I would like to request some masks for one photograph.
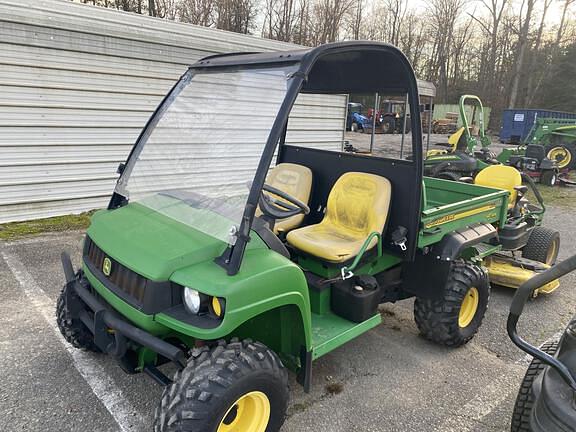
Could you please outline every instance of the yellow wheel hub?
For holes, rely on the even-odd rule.
[[[567,167],[570,163],[572,159],[571,153],[565,147],[561,146],[557,146],[550,149],[547,156],[550,159],[557,162],[559,168],[561,169]]]
[[[557,256],[558,247],[559,245],[557,240],[558,239],[554,240],[549,248],[546,256],[546,260],[545,264],[551,265],[555,264],[553,262],[555,257]]]
[[[478,308],[479,300],[479,294],[477,288],[471,287],[466,294],[464,298],[460,309],[458,323],[460,328],[464,328],[468,326],[472,321],[475,315]]]
[[[270,403],[268,398],[263,392],[257,391],[253,391],[242,396],[229,408],[223,417],[216,432],[265,432],[270,419]]]

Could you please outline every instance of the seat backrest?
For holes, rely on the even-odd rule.
[[[478,185],[490,187],[507,190],[510,194],[509,207],[513,207],[515,204],[517,196],[517,191],[513,188],[522,185],[522,178],[520,172],[516,169],[512,167],[503,165],[492,165],[485,168],[479,172],[475,178],[474,183]]]
[[[322,223],[327,223],[337,226],[344,232],[349,232],[366,237],[372,232],[382,233],[388,216],[392,188],[389,180],[377,175],[359,172],[347,172],[338,179],[332,188],[328,198],[326,213]]]
[[[467,142],[466,137],[464,133],[466,128],[461,127],[448,138],[448,143],[452,148],[451,152],[462,151],[467,151]]]
[[[531,158],[537,159],[540,163],[546,156],[546,151],[545,147],[541,145],[530,144],[526,146],[525,155],[526,157]]]
[[[276,188],[305,203],[309,202],[312,185],[312,171],[307,167],[301,165],[289,163],[280,163],[270,170],[265,183]],[[285,219],[277,220],[274,227],[276,232],[284,230],[288,231],[300,225],[304,218],[304,214],[299,214]]]

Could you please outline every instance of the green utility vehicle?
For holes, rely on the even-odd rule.
[[[541,227],[542,212],[527,205],[521,196],[526,190],[509,171],[486,174],[487,185],[461,183],[422,177],[422,140],[417,83],[408,59],[394,46],[368,42],[343,42],[292,52],[222,55],[202,59],[188,69],[150,118],[127,159],[107,209],[94,214],[85,239],[82,268],[76,272],[67,253],[62,255],[66,283],[57,304],[57,321],[65,339],[75,347],[115,356],[126,373],[144,372],[166,387],[155,414],[155,431],[277,432],[284,420],[288,399],[287,369],[293,370],[306,391],[312,386],[312,362],[381,323],[378,304],[415,297],[415,320],[423,336],[442,345],[458,346],[468,342],[478,330],[487,308],[490,288],[486,269],[519,269],[531,275],[556,259],[559,234]],[[408,98],[412,125],[410,159],[388,158],[349,153],[303,134],[302,113],[318,108],[323,113],[328,100],[344,101],[342,94],[381,92]],[[216,130],[207,126],[224,111],[238,113]],[[159,366],[170,361],[178,368],[171,380]],[[526,251],[523,257],[502,254],[503,250]],[[259,116],[258,124],[247,120]]]

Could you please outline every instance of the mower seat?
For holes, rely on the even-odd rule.
[[[312,186],[312,171],[307,167],[300,165],[289,163],[282,163],[277,165],[270,170],[266,179],[267,184],[288,194],[304,203],[308,204]],[[275,221],[274,228],[274,233],[287,232],[299,226],[302,222],[304,218],[304,214],[298,214],[293,216]],[[263,213],[258,209],[256,215],[259,216]]]
[[[513,209],[517,200],[517,192],[516,187],[522,185],[522,178],[520,172],[514,167],[502,165],[492,165],[481,170],[475,177],[474,183],[478,185],[501,189],[507,190],[510,195],[508,207]]]
[[[336,181],[329,195],[325,214],[323,220],[318,224],[308,226],[291,231],[287,236],[288,243],[295,248],[303,252],[329,262],[336,263],[346,262],[357,255],[368,237],[373,232],[382,233],[387,219],[391,195],[391,185],[388,179],[372,174],[357,172],[349,172],[344,174]],[[373,238],[367,249],[374,247],[377,243],[377,238]]]
[[[461,127],[454,133],[448,138],[448,144],[452,147],[451,152],[463,151],[467,151],[467,144],[466,139],[464,133],[466,128]]]

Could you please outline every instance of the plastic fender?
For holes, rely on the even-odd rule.
[[[247,321],[267,311],[288,305],[295,305],[301,314],[304,332],[303,338],[308,350],[312,347],[311,330],[311,316],[307,282],[301,269],[289,260],[279,254],[268,249],[247,250],[239,273],[229,277],[222,268],[212,261],[203,262],[175,272],[170,279],[174,282],[195,289],[204,294],[224,298],[226,303],[223,320],[220,326],[212,329],[197,328],[163,314],[156,314],[155,320],[179,332],[199,339],[210,340],[226,337],[238,327]]]

